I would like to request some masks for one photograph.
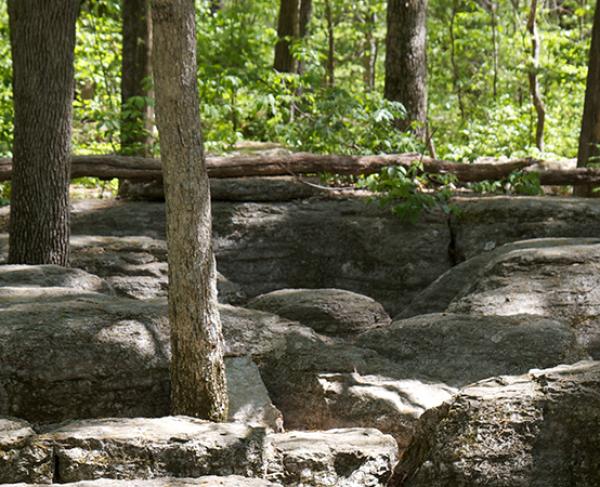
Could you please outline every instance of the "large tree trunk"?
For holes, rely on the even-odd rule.
[[[69,169],[72,104],[74,92],[74,53],[76,22],[79,9],[79,0],[48,1],[44,0],[9,0],[8,7],[10,21],[15,119],[13,152],[14,162],[10,217],[9,262],[24,264],[50,264],[67,265],[69,256]]]
[[[598,162],[597,159],[600,155],[600,40],[600,0],[598,0],[596,7],[589,59],[589,65],[581,132],[579,141],[578,162],[578,167],[586,167],[590,161]],[[575,193],[580,196],[592,196],[592,186],[583,186],[575,189]]]
[[[299,0],[280,0],[280,8],[278,22],[278,41],[275,48],[275,52],[274,69],[280,72],[284,72],[293,73],[297,71],[297,62],[292,53],[291,47],[293,42],[298,39],[299,33]]]
[[[132,103],[133,97],[141,101],[153,97],[149,82],[152,76],[151,62],[152,40],[152,29],[150,11],[150,0],[122,0],[122,33],[123,37],[122,60],[121,95],[124,111],[121,129],[121,152],[125,154],[147,156],[150,152],[149,148],[152,142],[151,132],[153,120],[153,111],[151,106],[147,103],[137,105]]]
[[[388,0],[387,25],[385,75],[385,97],[389,100],[400,102],[404,105],[407,113],[406,119],[399,122],[399,127],[404,130],[412,127],[417,135],[423,138],[426,132],[427,112],[427,73],[426,36],[427,0]]]
[[[211,206],[200,121],[196,74],[196,41],[194,0],[153,0],[154,46],[154,71],[157,105],[157,121],[160,135],[167,213],[167,236],[169,271],[169,312],[172,351],[171,382],[172,412],[218,421],[226,420],[228,407],[223,356],[223,339],[216,292],[216,270],[211,238]]]

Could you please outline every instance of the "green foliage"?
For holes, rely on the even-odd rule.
[[[424,211],[432,211],[438,208],[448,214],[457,211],[456,207],[449,203],[455,189],[456,178],[449,174],[432,174],[424,172],[422,163],[414,163],[410,167],[396,166],[388,167],[379,173],[368,176],[359,180],[358,187],[378,193],[375,200],[383,207],[389,208],[392,212],[403,220],[414,224]]]
[[[0,206],[8,205],[10,202],[11,190],[11,186],[10,182],[5,182],[7,183],[0,183]]]

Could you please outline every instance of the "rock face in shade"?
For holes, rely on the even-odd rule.
[[[350,290],[373,298],[395,314],[408,303],[410,299],[451,266],[448,252],[450,233],[445,216],[440,213],[426,215],[415,225],[405,224],[389,212],[360,198],[344,199],[313,199],[279,203],[249,203],[213,202],[213,226],[218,269],[229,280],[241,286],[241,290],[251,298],[274,290],[286,288],[336,288]],[[138,202],[75,202],[72,218],[73,235],[120,236],[143,236],[164,240],[164,205],[160,203]]]
[[[209,476],[194,479],[164,478],[145,480],[105,480],[85,481],[72,483],[60,484],[65,487],[280,487],[282,484],[277,484],[261,479],[232,476],[223,477]],[[9,484],[3,487],[46,487],[46,484]]]
[[[600,478],[600,362],[582,362],[571,366],[562,366],[546,370],[535,370],[526,375],[502,377],[481,382],[462,390],[454,400],[424,414],[413,443],[402,459],[396,470],[393,486],[412,487],[570,487],[596,487]]]
[[[249,302],[248,307],[270,312],[294,321],[311,328],[319,333],[336,336],[346,336],[356,334],[377,327],[389,326],[391,320],[381,305],[372,299],[349,291],[334,289],[285,289],[276,291],[258,297]]]
[[[496,196],[498,197],[457,198],[452,201],[460,210],[457,214],[452,216],[451,222],[454,238],[454,246],[458,259],[470,258],[480,253],[492,250],[506,243],[535,238],[556,238],[560,237],[579,238],[597,238],[600,234],[600,201],[592,198],[512,197],[508,196]]]
[[[566,322],[543,317],[524,315],[510,316],[483,316],[445,313],[419,316],[410,319],[394,321],[390,327],[366,332],[356,339],[356,346],[373,350],[402,368],[407,377],[422,377],[460,387],[475,381],[501,374],[521,374],[532,368],[550,367],[563,363],[572,363],[588,356],[577,344],[575,333]]]

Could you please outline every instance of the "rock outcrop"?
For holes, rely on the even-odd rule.
[[[533,370],[526,375],[501,377],[487,380],[463,389],[454,400],[427,412],[423,415],[414,441],[398,466],[392,485],[406,487],[567,487],[596,487],[600,479],[600,362],[582,362],[571,366],[562,366],[546,370]]]
[[[346,336],[356,334],[373,328],[387,326],[391,321],[381,304],[370,298],[348,291],[336,289],[283,289],[259,296],[251,301],[247,306],[253,308],[269,312],[300,323],[322,334],[337,336]]]

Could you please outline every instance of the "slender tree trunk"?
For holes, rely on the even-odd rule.
[[[581,132],[580,134],[578,156],[578,167],[586,167],[589,162],[599,162],[600,152],[600,0],[599,0],[596,6],[589,59],[587,82]],[[592,196],[592,186],[582,186],[575,189],[575,194],[579,196]]]
[[[228,402],[223,357],[223,339],[216,292],[216,270],[211,238],[211,210],[209,188],[200,122],[196,72],[196,38],[194,0],[153,0],[152,9],[154,36],[154,70],[157,104],[157,121],[160,135],[167,213],[167,236],[169,271],[169,312],[172,354],[171,377],[172,412],[219,421],[227,419]]]
[[[532,47],[532,64],[528,74],[530,93],[537,117],[535,141],[537,148],[542,152],[544,147],[545,106],[540,94],[538,77],[540,45],[536,19],[537,15],[538,5],[537,0],[531,0],[530,9],[527,26],[529,32],[531,37]]]
[[[490,10],[492,34],[493,60],[493,79],[492,83],[493,93],[493,97],[495,101],[497,100],[498,90],[498,75],[499,53],[498,24],[497,13],[498,5],[495,0],[491,0],[489,6]]]
[[[74,93],[74,54],[76,22],[79,9],[79,0],[48,1],[44,0],[8,0],[13,67],[13,84],[15,113],[13,155],[14,162],[10,219],[9,262],[15,264],[50,264],[67,265],[69,254],[69,192],[70,174],[69,169],[72,104]]]
[[[455,32],[454,30],[456,21],[456,17],[458,13],[458,0],[453,0],[451,14],[449,29],[450,41],[450,54],[452,69],[452,77],[454,89],[456,93],[460,112],[462,120],[466,120],[466,115],[463,96],[459,70],[456,58],[456,45]]]
[[[274,69],[280,72],[284,72],[293,73],[297,72],[297,62],[292,53],[291,47],[293,42],[298,39],[299,33],[299,0],[281,0],[278,23],[278,41],[275,48],[275,52]]]
[[[327,56],[327,64],[326,68],[327,76],[327,83],[329,87],[333,87],[335,84],[335,37],[333,13],[330,0],[325,0],[325,11],[327,26],[328,51]]]
[[[152,75],[151,61],[152,41],[152,27],[150,11],[150,0],[122,0],[122,32],[123,38],[122,61],[121,96],[123,109],[127,114],[122,116],[121,141],[121,152],[125,154],[146,156],[150,154],[150,148],[152,141],[151,131],[153,120],[153,110],[150,104],[136,105],[132,104],[132,97],[145,100],[153,96],[150,82]]]
[[[366,91],[373,91],[375,87],[376,73],[376,67],[378,52],[378,46],[377,39],[375,35],[375,30],[377,22],[376,12],[368,11],[365,18],[365,26],[363,46],[363,78]]]
[[[390,100],[399,102],[403,104],[407,113],[406,120],[399,121],[398,125],[403,131],[412,127],[419,137],[424,138],[427,118],[427,70],[426,47],[426,24],[427,0],[388,0],[387,21],[386,54],[385,97]]]

